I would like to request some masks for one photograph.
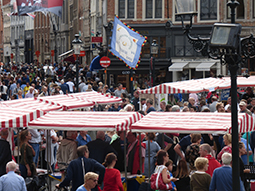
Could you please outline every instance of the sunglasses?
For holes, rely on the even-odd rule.
[[[99,181],[96,179],[95,179],[89,179],[95,182]]]

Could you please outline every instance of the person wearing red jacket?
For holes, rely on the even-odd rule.
[[[213,171],[217,168],[222,166],[221,165],[213,156],[211,156],[210,152],[211,154],[211,148],[209,144],[205,143],[201,145],[200,145],[199,149],[200,157],[204,157],[208,159],[209,163],[208,169],[207,169],[206,173],[207,173],[211,176],[213,175]]]
[[[145,151],[146,145],[143,143],[141,143],[142,163],[142,172],[140,170],[140,165],[139,148],[139,144],[140,144],[137,138],[137,137],[136,133],[129,132],[127,135],[127,140],[129,144],[128,146],[126,158],[127,163],[127,171],[131,173],[132,174],[138,174],[143,173],[144,171],[144,167]]]
[[[121,175],[119,170],[114,168],[115,164],[116,164],[117,158],[115,154],[113,153],[108,153],[103,164],[105,167],[105,173],[103,182],[104,184],[103,191],[124,191],[121,179]]]

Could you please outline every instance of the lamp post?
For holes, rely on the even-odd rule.
[[[157,55],[158,53],[158,48],[159,50],[158,44],[157,44],[155,39],[154,39],[150,47],[151,58],[150,63],[150,76],[152,73],[152,78],[151,83],[152,81],[152,86],[156,85],[155,84],[155,56],[152,55]]]
[[[219,23],[215,23],[212,32],[211,37],[206,38],[198,37],[200,36],[195,37],[191,36],[190,32],[192,28],[192,20],[194,15],[198,15],[195,9],[195,0],[175,0],[177,15],[181,17],[182,25],[184,32],[189,40],[193,47],[196,52],[200,52],[203,56],[207,56],[213,59],[220,59],[221,63],[227,64],[231,75],[231,106],[232,140],[232,172],[233,190],[240,190],[239,173],[239,163],[238,134],[237,106],[237,74],[240,63],[246,60],[255,56],[255,52],[249,50],[254,48],[255,44],[255,39],[252,34],[248,37],[240,38],[241,29],[241,25],[235,23],[235,10],[239,3],[234,0],[229,1],[227,4],[231,10],[231,23],[225,24]],[[183,21],[184,16],[190,16],[190,24],[185,26]]]
[[[78,85],[79,81],[79,67],[78,69],[79,63],[79,57],[82,43],[83,43],[79,38],[79,34],[75,34],[75,38],[72,42],[73,47],[74,51],[74,53],[76,56],[76,62],[75,60],[76,64],[76,92],[79,92],[78,87],[79,83]]]

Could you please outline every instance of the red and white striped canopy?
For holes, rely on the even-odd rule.
[[[53,96],[37,97],[36,99],[49,104],[54,105],[62,106],[63,108],[63,110],[77,109],[86,107],[90,107],[94,106],[94,103],[90,101],[84,100],[80,100],[76,98],[65,95],[55,95],[57,96]]]
[[[89,91],[91,92],[86,92],[71,94],[69,94],[69,96],[74,97],[80,99],[88,100],[96,103],[97,104],[109,104],[118,103],[122,102],[122,99],[118,97],[113,96],[104,94],[103,93],[99,93],[94,91]]]
[[[54,111],[49,113],[29,123],[29,128],[44,129],[67,130],[84,130],[84,131],[88,130],[99,131],[97,130],[111,131],[115,130],[117,131],[128,130],[131,125],[136,122],[142,118],[142,114],[135,112],[91,112],[69,111],[62,111],[60,112]]]
[[[221,79],[217,78],[208,78],[192,80],[182,81],[176,82],[164,83],[154,87],[147,89],[143,90],[139,90],[137,91],[141,94],[154,94],[161,93],[165,94],[186,93],[197,93],[206,91],[210,91],[218,89],[226,89],[231,87],[231,81],[229,77],[226,77]],[[255,86],[255,76],[251,76],[248,78],[242,77],[238,77],[237,80],[237,87],[242,87]]]
[[[137,132],[155,132],[176,133],[217,133],[222,134],[227,133],[231,133],[231,113],[223,113],[191,112],[151,112],[139,121],[135,123],[131,126],[132,131]],[[242,133],[255,130],[255,123],[254,118],[247,114],[243,113],[238,113],[238,122],[239,132]]]
[[[39,117],[43,116],[44,112],[40,110],[23,109],[19,109],[15,108],[1,106],[0,109],[0,128],[7,128],[22,127],[26,127],[30,121],[31,121],[38,118]]]
[[[35,100],[34,98],[25,98],[27,99],[22,99],[7,101],[1,102],[2,107],[3,106],[15,108],[24,109],[36,110],[40,110],[46,113],[47,112],[51,111],[58,110],[62,109],[62,106],[52,105],[46,103],[39,100]]]

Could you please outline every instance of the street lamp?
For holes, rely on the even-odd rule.
[[[248,37],[240,38],[241,28],[241,24],[235,24],[235,10],[239,3],[234,0],[229,1],[227,4],[231,10],[231,24],[215,23],[213,27],[211,37],[203,38],[199,36],[195,37],[190,35],[190,31],[192,28],[192,19],[196,12],[193,5],[195,5],[195,0],[175,0],[177,16],[181,17],[182,27],[190,43],[192,44],[195,51],[200,53],[204,56],[214,59],[220,59],[221,63],[227,64],[231,75],[231,104],[232,142],[232,172],[233,190],[240,190],[239,173],[239,163],[238,134],[237,106],[237,74],[240,63],[246,61],[247,59],[255,57],[255,51],[253,51],[255,44],[255,39],[252,34]],[[184,26],[183,19],[186,15],[190,16],[190,24]]]
[[[80,54],[81,46],[83,42],[79,39],[79,34],[75,34],[75,38],[72,42],[73,47],[74,51],[74,53],[76,56],[76,62],[75,60],[76,64],[76,92],[79,92],[78,88],[79,78],[78,80],[79,76],[79,67],[78,69],[79,64],[79,60],[78,58]]]
[[[158,53],[158,48],[159,50],[158,44],[157,44],[155,39],[154,39],[150,47],[151,58],[150,63],[150,77],[152,73],[152,78],[151,83],[152,81],[152,86],[156,85],[155,84],[155,57],[152,55],[157,55]]]

